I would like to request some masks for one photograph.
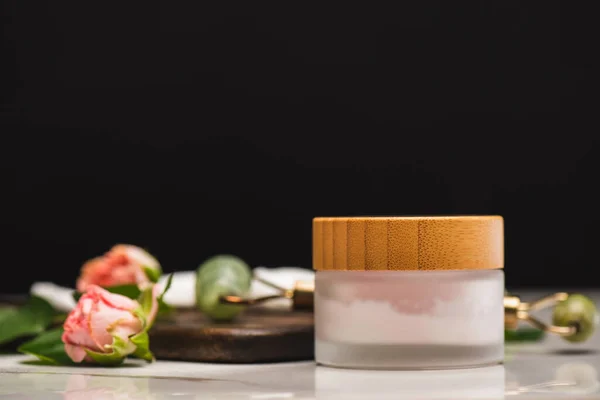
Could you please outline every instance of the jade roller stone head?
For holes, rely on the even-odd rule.
[[[599,316],[594,302],[589,298],[581,294],[570,294],[567,299],[558,303],[555,307],[553,313],[553,324],[559,326],[574,326],[576,329],[576,333],[565,337],[566,340],[572,342],[582,342],[588,339],[594,332],[598,323]]]
[[[217,255],[207,260],[198,267],[196,278],[196,304],[199,310],[212,319],[216,321],[228,321],[233,319],[244,309],[244,305],[228,304],[224,304],[220,301],[223,296],[236,296],[245,297],[249,291],[252,280],[252,274],[250,268],[244,261],[237,257],[230,255]]]

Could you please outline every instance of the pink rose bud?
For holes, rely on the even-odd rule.
[[[69,314],[64,324],[64,332],[61,339],[65,345],[65,351],[72,360],[77,363],[84,361],[106,364],[118,364],[127,356],[132,354],[150,361],[154,358],[149,350],[147,331],[153,323],[158,309],[157,294],[158,285],[147,289],[141,294],[139,302],[122,295],[112,293],[95,285],[89,285],[87,290],[80,298],[75,308]]]
[[[104,287],[133,284],[140,286],[142,288],[152,283],[157,281],[161,273],[161,267],[158,261],[154,257],[144,250],[136,246],[119,244],[115,246],[103,256],[90,260],[83,265],[80,276],[77,281],[76,287],[79,292],[85,292],[89,285],[96,285]]]

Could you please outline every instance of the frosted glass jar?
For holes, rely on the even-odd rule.
[[[504,352],[504,328],[503,219],[497,216],[474,217],[410,217],[316,218],[313,222],[313,263],[316,270],[315,291],[315,356],[317,363],[328,366],[369,369],[435,369],[460,368],[502,363]]]

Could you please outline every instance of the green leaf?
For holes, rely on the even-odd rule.
[[[54,308],[45,300],[36,296],[31,296],[26,304],[19,308],[13,308],[3,309],[0,313],[0,345],[25,336],[32,336],[41,333],[50,325],[55,314]]]
[[[164,296],[170,288],[172,284],[173,274],[170,274],[167,280],[165,287],[163,291],[159,296],[157,300],[158,302],[158,313],[161,314],[165,314],[169,313],[173,311],[173,307],[172,307],[165,302],[164,302],[163,298]]]
[[[0,310],[0,347],[2,344],[10,342],[12,340],[12,336],[5,333],[7,337],[2,341],[3,330],[2,326],[7,320],[9,324],[15,319],[19,311],[17,307],[2,307]],[[4,329],[8,329],[5,326]]]
[[[32,355],[43,361],[58,365],[67,365],[74,364],[68,356],[64,348],[64,344],[61,339],[63,327],[51,330],[50,330],[39,335],[34,339],[19,346],[17,350],[22,353]]]
[[[505,330],[505,342],[524,342],[539,341],[545,337],[545,332],[539,329],[535,328],[520,328],[516,330]]]
[[[170,288],[172,284],[173,274],[172,272],[167,279],[167,281],[164,289],[162,293],[159,295],[159,299],[161,300]]]
[[[133,284],[128,284],[126,285],[119,285],[104,287],[103,288],[109,292],[122,295],[134,300],[138,298],[141,292],[137,285]],[[78,302],[83,293],[76,291],[73,292],[73,297],[76,302]]]
[[[104,366],[116,366],[122,364],[125,358],[125,357],[121,355],[116,352],[108,353],[100,353],[96,352],[86,349],[86,353],[97,363]]]
[[[158,299],[158,314],[163,315],[169,314],[170,313],[174,311],[174,308],[168,304],[163,301],[162,299]]]
[[[0,310],[0,321],[4,318],[5,318],[9,315],[15,313],[13,312],[17,311],[16,307],[1,307]]]
[[[151,324],[148,323],[148,317],[152,311],[153,301],[153,292],[154,286],[150,286],[143,291],[137,300],[140,306],[134,313],[142,320],[143,324],[144,330],[148,330],[150,328]]]
[[[55,313],[55,311],[51,304],[42,298],[35,296],[31,296],[28,303],[24,306],[23,306],[21,310],[26,310],[34,315],[37,320],[45,325],[49,325]]]
[[[68,316],[68,314],[60,313],[62,314],[55,314],[52,319],[52,324],[54,325],[58,325],[58,324],[62,325],[65,321]]]
[[[136,346],[136,350],[133,354],[134,356],[152,363],[155,359],[152,353],[149,348],[149,336],[147,332],[142,332],[136,335],[135,335],[130,338],[131,342]]]
[[[127,297],[131,299],[136,300],[140,296],[141,292],[137,285],[133,284],[126,285],[120,285],[108,287],[105,287],[106,290],[112,293],[119,294]]]
[[[85,351],[96,363],[106,366],[112,366],[121,364],[126,357],[136,351],[136,345],[128,339],[123,339],[118,336],[113,336],[113,344],[107,347],[107,351],[110,347],[111,353],[101,353],[89,350]]]
[[[152,310],[153,302],[153,287],[149,287],[144,290],[141,294],[138,301],[141,306],[142,311],[146,316],[149,315]]]
[[[146,266],[142,266],[142,268],[144,272],[150,281],[154,283],[158,282],[159,279],[161,275],[161,273],[160,269],[150,267]]]
[[[112,352],[122,357],[126,357],[127,356],[135,351],[135,345],[128,339],[123,339],[119,336],[113,336],[113,342],[111,346]]]

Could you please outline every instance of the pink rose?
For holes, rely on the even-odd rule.
[[[156,282],[161,273],[161,266],[155,258],[143,249],[132,245],[125,245],[121,244],[115,246],[103,256],[90,260],[83,265],[80,276],[77,281],[76,287],[79,292],[85,292],[89,285],[97,285],[103,287],[107,287],[119,285],[135,284],[141,287],[144,287],[152,282]]]
[[[149,352],[146,332],[154,321],[158,308],[157,293],[158,285],[146,290],[141,296],[151,296],[142,302],[144,307],[138,302],[122,295],[111,293],[95,285],[89,285],[87,290],[80,298],[75,308],[69,314],[64,324],[64,331],[62,338],[66,352],[73,361],[78,363],[84,361],[95,362],[118,363],[130,354],[147,355],[146,359],[151,360],[151,353]]]

